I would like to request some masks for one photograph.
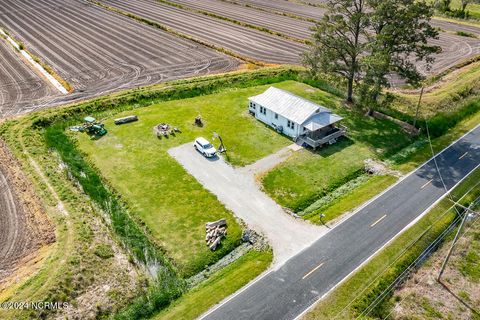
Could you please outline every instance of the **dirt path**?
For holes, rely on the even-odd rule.
[[[296,219],[285,212],[282,207],[261,191],[255,180],[255,173],[259,173],[260,169],[267,169],[279,163],[288,156],[290,150],[286,148],[248,167],[237,169],[226,163],[222,158],[206,159],[193,148],[192,142],[169,150],[169,154],[173,157],[193,176],[207,189],[217,196],[220,201],[238,217],[245,221],[249,227],[264,234],[268,239],[274,251],[275,259],[274,264],[278,267],[291,257],[310,245],[329,230],[325,227],[316,226],[299,219]]]

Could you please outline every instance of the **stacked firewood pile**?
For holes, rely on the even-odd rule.
[[[221,239],[226,236],[227,232],[227,224],[225,219],[219,219],[221,220],[206,223],[206,242],[209,247],[212,251],[215,251],[218,246],[221,242]]]

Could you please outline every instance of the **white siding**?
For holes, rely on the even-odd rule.
[[[282,126],[283,130],[283,134],[288,136],[294,138],[298,137],[299,133],[300,125],[297,123],[293,123],[293,129],[290,127],[288,125],[289,120],[279,114],[277,118],[275,118],[275,113],[270,110],[265,108],[257,104],[255,105],[255,109],[252,108],[252,102],[249,102],[249,110],[254,113],[256,118],[269,126],[274,127]],[[262,112],[264,109],[264,113]]]

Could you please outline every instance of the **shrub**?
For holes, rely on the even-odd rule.
[[[94,254],[99,257],[103,259],[106,259],[114,257],[114,252],[110,245],[102,244],[100,245],[98,245],[94,250]]]

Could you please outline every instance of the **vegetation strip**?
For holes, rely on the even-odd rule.
[[[265,12],[273,13],[282,16],[284,16],[292,18],[299,20],[306,21],[314,23],[316,23],[317,20],[309,18],[303,17],[291,13],[281,12],[283,11],[271,10],[267,9],[251,4],[243,4],[237,1],[233,0],[218,0],[225,2],[230,3],[249,8],[253,8],[253,9]]]
[[[5,37],[10,44],[17,50],[18,50],[23,57],[37,70],[58,90],[63,94],[67,94],[72,91],[72,87],[64,80],[59,77],[52,69],[41,64],[39,59],[30,54],[28,51],[26,51],[23,45],[19,45],[14,39],[1,28],[0,29],[0,34]],[[58,77],[61,80],[57,80]]]
[[[109,216],[107,220],[122,243],[134,256],[139,261],[146,265],[155,280],[154,284],[147,293],[148,300],[154,300],[155,308],[167,305],[181,294],[184,289],[184,282],[178,278],[171,264],[164,256],[160,249],[156,246],[152,242],[131,218],[127,210],[113,193],[105,187],[104,183],[98,174],[92,169],[75,148],[74,144],[65,134],[65,125],[54,125],[46,128],[45,134],[46,144],[57,151],[60,155],[63,162],[67,164],[69,172],[73,175],[74,179],[80,183],[84,192]],[[130,314],[135,307],[135,303],[126,312]]]
[[[156,315],[153,319],[164,320],[174,320],[178,319],[187,320],[192,320],[196,319],[216,304],[220,303],[224,299],[238,291],[252,280],[259,276],[266,270],[273,260],[273,255],[271,251],[259,251],[251,250],[239,259],[214,274],[205,281],[190,291],[174,302],[167,308]]]
[[[166,0],[156,0],[156,1],[185,10],[191,11],[192,12],[201,14],[218,19],[230,22],[245,27],[253,29],[267,33],[284,38],[288,40],[294,41],[305,44],[309,44],[310,42],[309,40],[292,37],[284,34],[280,32],[274,31],[268,28],[259,26],[253,24],[247,23],[233,19],[204,10],[199,10],[195,9],[179,4]]]

